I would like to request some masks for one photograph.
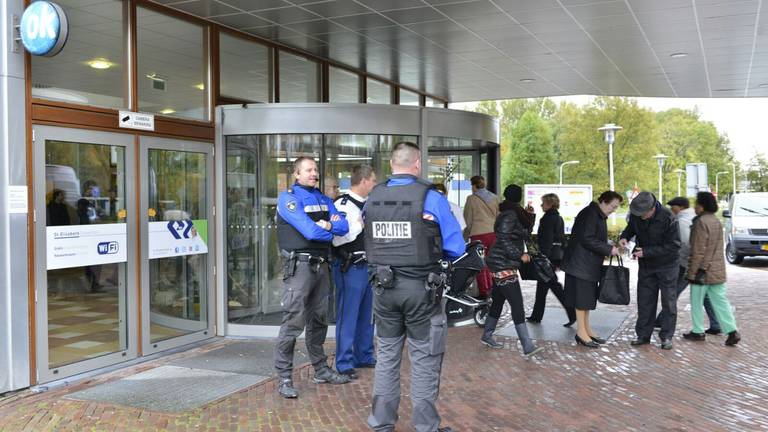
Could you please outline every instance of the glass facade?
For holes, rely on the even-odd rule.
[[[294,55],[283,51],[279,51],[279,77],[280,82],[279,91],[279,101],[284,103],[297,102],[320,102],[320,64],[307,58]]]
[[[127,86],[127,74],[125,49],[127,45],[124,31],[125,25],[123,1],[103,1],[96,4],[92,2],[67,2],[65,10],[69,20],[70,29],[66,47],[58,55],[51,57],[31,56],[32,70],[32,97],[79,104],[110,108],[123,108],[127,106],[126,90]]]
[[[360,99],[360,76],[352,72],[331,66],[329,69],[329,102],[334,103],[359,103]]]
[[[220,40],[219,63],[220,69],[220,93],[222,97],[249,102],[270,103],[270,95],[271,69],[269,59],[269,47],[224,33],[220,33]]]
[[[401,105],[420,106],[420,95],[414,92],[400,88],[399,91],[399,104]]]
[[[444,106],[444,102],[440,100],[432,98],[427,96],[425,99],[425,106],[428,107],[443,108]]]
[[[372,104],[392,104],[392,87],[388,84],[370,78],[366,78],[367,92],[366,102]]]

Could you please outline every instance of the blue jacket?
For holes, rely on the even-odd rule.
[[[338,212],[331,199],[323,194],[318,189],[294,184],[291,188],[279,194],[277,210],[279,215],[305,238],[310,241],[331,242],[334,235],[343,236],[349,231],[348,221]],[[331,230],[327,231],[319,226],[315,222],[321,219],[325,219],[330,222],[332,226]],[[320,217],[327,213],[327,218]]]

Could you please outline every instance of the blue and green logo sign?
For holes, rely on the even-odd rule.
[[[66,15],[61,7],[55,3],[46,1],[35,1],[28,6],[22,16],[20,24],[21,39],[25,48],[31,55],[51,57],[59,53],[66,43],[68,35],[68,21]]]

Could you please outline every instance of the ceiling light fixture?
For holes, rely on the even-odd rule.
[[[95,69],[102,70],[109,69],[112,65],[113,67],[113,63],[104,58],[95,58],[87,62],[87,63],[90,67]]]
[[[176,112],[175,110],[170,108],[168,108],[161,110],[160,113],[165,115],[174,113]]]
[[[676,52],[678,53],[674,53],[670,54],[670,57],[673,58],[683,58],[688,56],[688,53],[682,52]]]
[[[205,86],[204,83],[201,83],[194,85],[195,88],[202,91],[203,90],[205,90]]]
[[[518,80],[523,83],[530,83],[535,82],[535,79],[529,78],[526,78]]]

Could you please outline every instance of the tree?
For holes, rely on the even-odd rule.
[[[555,179],[555,156],[551,128],[535,111],[526,111],[516,123],[514,128],[510,132],[510,148],[503,159],[501,173],[502,184],[507,185],[513,183],[520,185],[542,183],[553,183]]]
[[[746,177],[750,187],[750,191],[760,192],[764,192],[768,191],[768,160],[764,154],[756,152],[752,159],[752,162],[747,169]]]

